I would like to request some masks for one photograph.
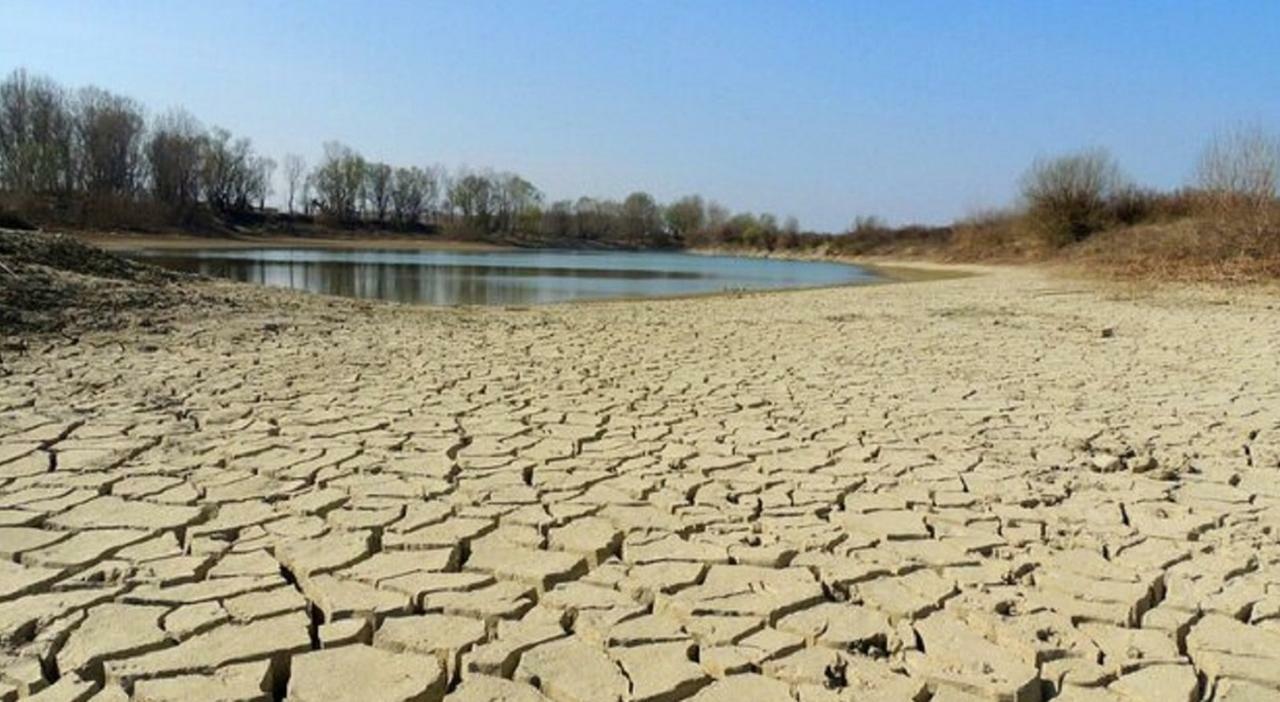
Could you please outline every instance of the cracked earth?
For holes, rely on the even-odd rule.
[[[924,283],[690,300],[571,305],[518,310],[433,310],[374,305],[228,286],[247,301],[239,310],[191,314],[156,328],[30,341],[25,353],[6,352],[0,386],[0,700],[488,700],[582,702],[621,700],[1243,701],[1280,699],[1280,307],[1266,294],[1124,296],[1028,271],[1003,270],[976,277]]]

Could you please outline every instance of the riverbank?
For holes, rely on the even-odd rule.
[[[5,685],[94,689],[189,698],[214,677],[226,697],[331,683],[350,664],[372,678],[413,663],[411,679],[428,699],[494,699],[645,699],[825,699],[834,694],[920,700],[932,693],[1002,699],[1196,700],[1278,696],[1280,549],[1280,312],[1272,297],[1249,290],[1175,290],[1135,296],[1028,268],[989,268],[970,276],[914,284],[526,308],[427,308],[368,303],[217,282],[201,283],[222,302],[179,306],[157,325],[138,309],[135,323],[5,350],[0,378],[0,543],[11,564],[0,571],[0,637],[7,655]]]
[[[486,242],[443,239],[428,236],[384,235],[372,235],[362,232],[348,236],[330,234],[322,237],[270,235],[247,235],[206,237],[182,234],[140,234],[120,232],[70,232],[78,239],[89,244],[113,251],[148,249],[153,250],[285,248],[360,249],[467,251],[492,251],[513,250],[517,247]]]

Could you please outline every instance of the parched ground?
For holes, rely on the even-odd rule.
[[[195,310],[159,325],[8,344],[0,357],[0,700],[44,691],[40,699],[151,700],[680,700],[1220,700],[1280,700],[1280,303],[1269,293],[1165,294],[1137,300],[1033,272],[1001,270],[977,277],[936,282],[734,297],[499,310],[434,310],[363,304],[230,287],[238,309]]]

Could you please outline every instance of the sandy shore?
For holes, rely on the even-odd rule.
[[[524,310],[407,308],[221,285],[238,309],[194,309],[163,325],[34,342],[26,353],[4,352],[0,392],[0,641],[4,654],[0,698],[50,685],[70,699],[104,685],[101,699],[262,699],[262,690],[315,700],[337,687],[367,689],[369,699],[530,700],[1280,700],[1280,306],[1266,293],[1168,291],[1141,298],[1028,270],[988,269],[976,276],[928,282],[684,300],[557,305]]]

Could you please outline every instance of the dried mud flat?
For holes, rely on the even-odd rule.
[[[74,343],[46,338],[4,357],[0,410],[0,699],[99,700],[733,700],[1280,700],[1280,315],[1272,295],[1232,294],[1228,300],[1188,294],[1131,300],[1029,271],[1000,270],[979,277],[913,284],[673,301],[571,305],[520,310],[435,310],[366,305],[229,286],[236,310],[191,310],[158,328],[87,332]]]

